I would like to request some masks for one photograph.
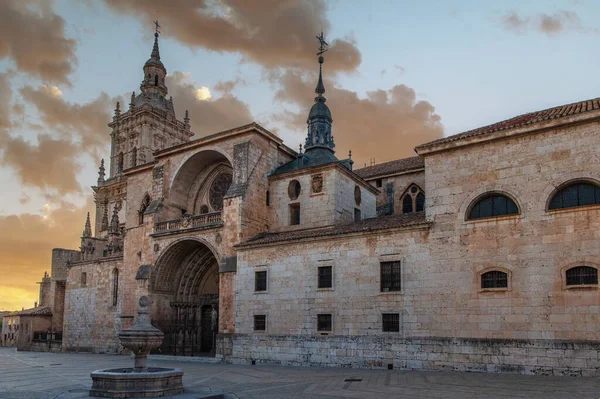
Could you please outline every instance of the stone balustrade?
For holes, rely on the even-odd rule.
[[[178,219],[170,220],[156,223],[155,226],[154,233],[161,233],[170,232],[189,229],[220,224],[222,220],[221,217],[221,211],[218,212],[208,213],[200,215],[191,215]]]

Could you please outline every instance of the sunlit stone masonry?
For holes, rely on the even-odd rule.
[[[157,34],[149,60],[144,64],[140,92],[132,92],[130,105],[117,104],[110,127],[111,151],[100,166],[95,192],[95,217],[86,221],[79,251],[55,249],[51,274],[40,283],[40,310],[20,315],[19,346],[24,349],[121,353],[118,332],[133,325],[138,297],[149,296],[151,322],[166,335],[156,353],[186,356],[211,355],[228,362],[273,364],[583,375],[599,374],[600,344],[598,270],[600,263],[600,104],[598,98],[527,114],[416,147],[416,156],[354,170],[351,157],[340,159],[335,151],[332,115],[327,105],[323,80],[325,42],[321,45],[314,105],[307,112],[307,137],[301,152],[288,148],[277,135],[254,123],[196,139],[190,128],[190,114],[176,115],[164,81],[167,71],[160,58]],[[366,140],[370,140],[370,126],[364,126]]]

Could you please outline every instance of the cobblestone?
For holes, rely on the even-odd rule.
[[[277,366],[252,366],[209,363],[202,359],[195,361],[164,360],[149,359],[149,365],[164,367],[178,367],[184,370],[184,385],[187,391],[177,398],[195,398],[200,393],[223,391],[227,399],[242,398],[362,398],[380,398],[384,397],[410,399],[424,398],[465,399],[523,398],[542,399],[560,398],[571,399],[600,399],[600,379],[592,377],[565,377],[449,372],[422,372],[416,371],[289,367]],[[73,399],[86,397],[91,383],[90,372],[99,369],[131,366],[132,360],[127,356],[93,354],[18,352],[13,348],[0,348],[0,399]]]

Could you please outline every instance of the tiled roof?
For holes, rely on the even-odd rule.
[[[368,232],[396,228],[408,227],[427,224],[424,212],[403,214],[366,219],[356,223],[326,227],[327,228],[299,230],[276,233],[264,233],[257,236],[237,245],[236,247],[245,247],[287,241],[294,241],[307,238],[324,237],[363,232]]]
[[[555,107],[540,111],[533,112],[521,115],[499,122],[465,132],[429,142],[416,147],[416,150],[450,142],[478,136],[484,136],[494,132],[516,128],[536,123],[583,113],[600,109],[600,98],[592,99]]]
[[[27,315],[32,316],[51,316],[52,314],[50,307],[46,306],[39,306],[34,308],[28,309],[18,312],[18,315],[23,316]]]
[[[415,157],[405,158],[383,163],[355,170],[355,173],[364,179],[368,179],[376,176],[380,176],[404,172],[412,170],[424,168],[424,163],[423,158],[416,156]]]

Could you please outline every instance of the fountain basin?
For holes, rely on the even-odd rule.
[[[91,373],[91,377],[93,381],[91,390],[89,392],[89,396],[116,398],[142,398],[168,396],[182,393],[184,389],[182,382],[183,371],[180,369],[150,367],[145,371],[137,371],[133,368],[119,368],[102,370],[98,370]]]

